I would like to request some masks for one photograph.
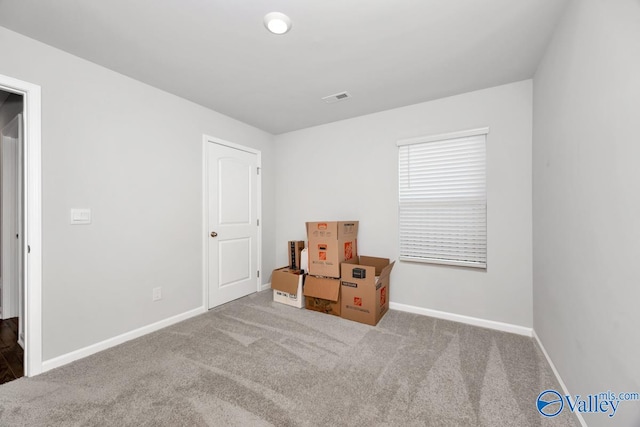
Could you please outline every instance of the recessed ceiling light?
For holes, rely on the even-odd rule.
[[[265,15],[264,20],[265,27],[274,34],[281,35],[287,33],[291,28],[291,22],[290,18],[286,15],[282,13],[278,12],[271,12]]]

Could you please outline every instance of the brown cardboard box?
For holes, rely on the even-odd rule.
[[[289,241],[288,246],[289,268],[294,269],[301,269],[301,252],[305,247],[305,241]]]
[[[306,309],[317,311],[338,316],[340,316],[341,309],[340,294],[340,279],[335,279],[311,276],[307,276],[305,280],[304,292]]]
[[[357,258],[357,241],[358,221],[335,221],[333,222],[307,222],[307,234],[309,242],[308,256],[309,260],[309,274],[319,276],[340,278],[340,263]]]
[[[395,262],[390,263],[390,259],[361,256],[357,264],[344,263],[340,266],[342,271],[341,282],[341,317],[351,320],[375,326],[388,310],[389,306],[389,288],[390,274]]]
[[[293,270],[286,267],[274,270],[272,274],[271,285],[273,292],[273,301],[299,308],[304,306],[303,286],[304,280],[304,276],[300,270]]]

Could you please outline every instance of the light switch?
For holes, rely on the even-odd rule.
[[[91,224],[91,210],[87,208],[82,208],[80,209],[71,209],[71,221],[70,221],[72,225],[76,225]]]

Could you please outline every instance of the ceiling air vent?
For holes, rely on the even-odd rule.
[[[352,97],[348,92],[344,91],[345,92],[342,92],[331,95],[321,98],[321,99],[325,101],[325,103],[329,104],[349,99]]]

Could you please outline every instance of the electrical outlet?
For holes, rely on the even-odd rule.
[[[162,299],[162,288],[160,287],[155,287],[157,288],[153,288],[152,299],[152,301],[157,301]]]

